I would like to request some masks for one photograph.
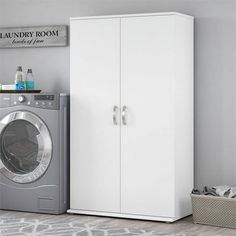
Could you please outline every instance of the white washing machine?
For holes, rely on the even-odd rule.
[[[0,94],[0,209],[24,211],[45,213],[58,214],[65,212],[68,207],[68,195],[69,191],[68,178],[68,168],[69,164],[68,143],[69,139],[68,128],[68,97],[64,94]]]

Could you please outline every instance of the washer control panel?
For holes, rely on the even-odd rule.
[[[19,105],[42,108],[43,109],[49,109],[56,110],[59,108],[60,96],[59,94],[0,94],[0,107],[19,106]]]
[[[34,100],[36,100],[43,101],[41,100],[48,101],[54,101],[55,99],[55,95],[34,95]]]

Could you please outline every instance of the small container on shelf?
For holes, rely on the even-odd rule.
[[[25,86],[26,90],[34,90],[35,86],[34,81],[34,77],[32,71],[32,69],[28,69],[27,72],[25,83]]]
[[[15,89],[18,90],[25,90],[24,74],[22,70],[22,66],[17,66],[17,68],[15,76]]]

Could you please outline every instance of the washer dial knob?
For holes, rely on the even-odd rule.
[[[24,95],[20,95],[22,96],[19,96],[18,100],[21,104],[22,103],[26,100]]]

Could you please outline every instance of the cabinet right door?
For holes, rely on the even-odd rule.
[[[147,16],[142,17],[129,17],[121,19],[121,102],[123,110],[122,117],[123,122],[121,132],[121,211],[122,213],[164,217],[173,217],[175,213],[175,209],[174,146],[174,77],[175,70],[174,51],[174,18],[171,16]]]

